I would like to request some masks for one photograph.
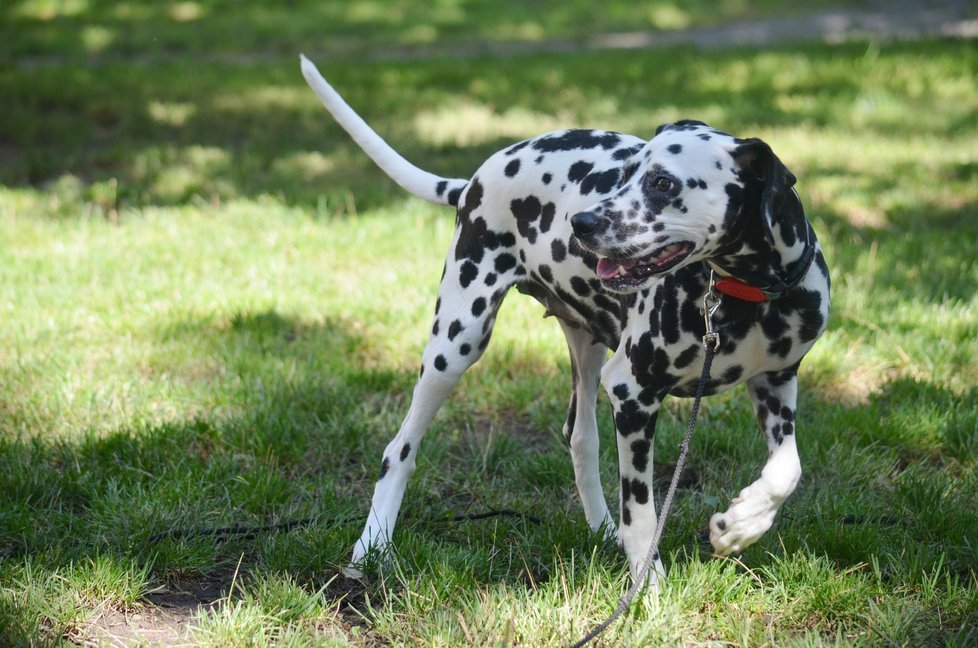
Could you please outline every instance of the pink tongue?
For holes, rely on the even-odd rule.
[[[612,279],[619,275],[618,266],[624,267],[626,271],[630,269],[636,265],[636,261],[632,260],[617,260],[605,258],[600,258],[596,268],[596,273],[599,279]]]

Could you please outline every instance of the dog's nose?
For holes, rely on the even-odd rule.
[[[591,212],[581,212],[571,216],[571,225],[576,235],[581,236],[586,236],[595,233],[598,229],[603,219],[598,214]]]

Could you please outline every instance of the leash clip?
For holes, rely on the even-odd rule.
[[[720,347],[720,334],[714,329],[713,318],[720,306],[722,301],[722,295],[716,291],[715,272],[711,269],[708,289],[703,299],[703,306],[702,310],[704,315],[705,333],[703,340],[704,347],[715,352]]]

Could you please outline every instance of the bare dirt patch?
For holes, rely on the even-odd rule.
[[[76,644],[84,646],[126,647],[135,645],[173,648],[193,645],[190,635],[190,629],[202,613],[215,608],[228,597],[233,574],[220,574],[211,578],[198,581],[180,581],[158,589],[147,595],[142,605],[128,610],[108,609],[91,618],[66,638]]]

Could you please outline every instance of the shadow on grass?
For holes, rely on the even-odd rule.
[[[105,559],[149,572],[152,586],[166,585],[169,591],[203,591],[189,599],[193,605],[224,596],[239,562],[241,578],[281,572],[315,589],[330,580],[347,558],[361,527],[383,448],[400,423],[416,373],[363,362],[362,355],[373,343],[340,317],[313,324],[273,311],[235,314],[223,322],[190,320],[163,327],[159,334],[171,349],[175,339],[199,356],[215,356],[224,370],[193,379],[200,382],[202,400],[221,404],[211,413],[165,423],[132,425],[111,433],[61,441],[24,440],[0,442],[0,548],[10,575],[59,574],[76,564]],[[512,437],[509,424],[490,434],[490,448],[470,446],[485,434],[436,434],[465,422],[450,414],[430,434],[401,516],[402,560],[409,570],[436,563],[477,585],[497,581],[541,582],[553,564],[555,528],[583,551],[593,540],[582,519],[556,521],[542,532],[520,518],[452,523],[453,514],[512,506],[527,495],[561,489],[540,479],[525,492],[494,491],[500,483],[521,479],[521,462],[534,463],[542,450]],[[0,610],[29,636],[46,622],[39,601]],[[325,594],[337,600],[362,600],[363,587],[333,584]],[[218,529],[266,526],[299,520],[299,525],[256,533],[224,533]],[[510,353],[520,366],[531,366],[541,358]],[[449,467],[475,460],[482,461],[478,470],[453,470]],[[464,477],[456,481],[441,478],[435,462],[450,475]],[[500,547],[511,553],[507,566],[501,569]],[[146,601],[168,603],[167,596],[147,594]]]
[[[978,211],[978,201],[966,200],[952,206],[945,205],[936,199],[894,208],[886,213],[887,222],[876,225],[856,225],[846,215],[834,209],[819,208],[812,214],[828,224],[820,237],[830,259],[834,288],[844,290],[849,277],[863,278],[870,274],[870,289],[877,309],[884,303],[891,309],[898,304],[928,304],[931,308],[949,300],[965,304],[974,298],[978,269],[975,259],[968,251],[978,244],[978,223],[971,215]],[[867,190],[870,196],[892,191],[898,177],[876,180]],[[881,308],[879,324],[885,328],[887,324],[887,313]]]
[[[381,450],[402,416],[414,372],[358,366],[356,351],[372,344],[341,318],[315,325],[269,311],[233,316],[224,324],[187,321],[160,331],[163,339],[182,338],[200,354],[220,356],[232,381],[216,388],[230,401],[225,415],[128,429],[72,442],[5,442],[0,449],[3,522],[0,545],[14,574],[58,574],[69,566],[103,558],[148,571],[152,586],[167,585],[171,591],[201,591],[180,604],[192,608],[226,596],[240,560],[239,582],[281,572],[314,589],[330,580],[345,560],[359,532]],[[827,557],[844,570],[878,559],[893,583],[917,583],[935,570],[967,577],[977,557],[970,538],[977,521],[973,507],[974,478],[956,467],[970,460],[978,446],[974,408],[978,391],[959,394],[932,383],[901,380],[886,383],[879,397],[854,409],[808,395],[806,441],[816,448],[805,464],[805,480],[773,529],[744,559],[753,565],[767,564],[775,556],[797,552]],[[366,585],[334,583],[323,593],[330,601],[362,612],[363,597],[401,588],[422,572],[452,573],[454,584],[475,591],[496,581],[529,586],[547,581],[555,559],[572,551],[587,556],[596,542],[572,498],[573,485],[566,451],[557,444],[528,453],[520,440],[502,434],[493,446],[454,451],[451,435],[428,437],[417,476],[408,490],[397,540],[405,580],[371,581]],[[696,492],[730,492],[761,465],[742,439],[757,435],[745,397],[738,393],[736,406],[708,407],[691,466],[695,484],[673,519],[663,549],[686,551],[716,505]],[[525,509],[545,519],[540,528],[516,519],[453,525],[443,521],[453,513],[485,507]],[[23,639],[47,622],[39,609],[4,602],[2,613],[14,620],[6,636]],[[264,525],[305,518],[316,521],[293,529],[249,535],[181,534],[185,530]],[[543,456],[563,465],[560,480],[527,482]],[[624,565],[615,548],[607,545],[597,556],[605,565]],[[167,604],[166,596],[146,594],[148,604]],[[866,425],[857,431],[834,425]]]
[[[122,64],[96,69],[69,67],[20,71],[0,79],[0,89],[13,97],[0,128],[2,166],[0,181],[10,187],[47,188],[56,198],[63,193],[64,213],[79,213],[78,199],[105,211],[152,205],[207,204],[271,194],[290,204],[331,214],[382,207],[404,197],[342,133],[302,81],[297,62],[229,66],[172,62],[146,68]],[[890,44],[880,55],[881,67],[863,57],[865,45],[807,47],[802,55],[789,50],[710,52],[682,50],[532,56],[478,60],[331,64],[323,71],[349,101],[400,152],[433,172],[452,177],[469,177],[488,155],[517,139],[551,129],[584,126],[632,131],[648,137],[661,122],[690,117],[703,119],[741,136],[769,127],[853,128],[887,137],[900,130],[947,137],[970,132],[970,114],[937,121],[919,119],[932,106],[881,114],[878,122],[852,123],[851,108],[866,97],[896,101],[902,80],[887,88],[883,70],[921,60],[934,46],[925,44]],[[942,43],[940,51],[954,53],[959,45]],[[664,71],[649,84],[648,69]],[[854,73],[846,58],[873,80]]]

